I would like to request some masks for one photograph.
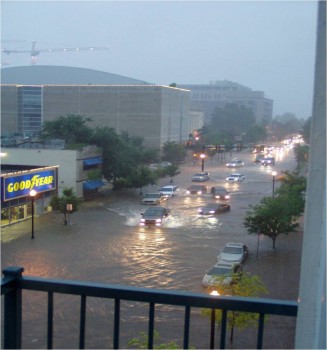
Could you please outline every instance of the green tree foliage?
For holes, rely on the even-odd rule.
[[[167,175],[171,177],[170,183],[173,183],[173,178],[179,174],[180,174],[180,171],[178,166],[174,164],[168,166],[163,168],[163,174],[164,176]]]
[[[260,277],[249,273],[242,272],[240,273],[236,273],[231,276],[234,283],[228,284],[222,282],[226,279],[226,276],[217,276],[215,281],[216,285],[209,288],[212,291],[217,291],[221,295],[233,296],[250,297],[258,297],[268,293],[266,288]],[[252,327],[256,327],[257,325],[259,314],[234,311],[229,311],[227,315],[228,323],[228,327],[230,330],[230,342],[233,342],[234,332],[234,328],[242,329]],[[217,324],[220,325],[222,318],[222,310],[215,310],[215,319]],[[211,309],[202,309],[202,314],[211,318]]]
[[[68,213],[73,213],[73,212],[77,211],[80,203],[80,201],[75,194],[73,190],[73,188],[65,188],[63,191],[62,196],[54,196],[51,200],[50,204],[53,208],[55,210],[60,212],[64,214],[64,224],[66,225],[68,224],[67,219],[67,214],[68,214],[67,208],[67,204],[72,204],[72,210]]]
[[[258,124],[254,124],[247,130],[244,136],[244,141],[246,142],[253,143],[255,144],[259,142],[263,142],[267,137],[267,131],[265,126],[263,125]]]
[[[310,144],[310,137],[311,131],[312,117],[310,116],[304,123],[302,130],[302,134],[304,141],[308,144]]]
[[[124,187],[131,188],[136,188],[140,189],[140,193],[142,193],[142,187],[143,187],[149,184],[154,185],[156,184],[157,177],[155,173],[150,170],[147,166],[141,165],[131,171],[129,175],[124,179],[125,183]],[[117,188],[117,184],[121,184],[118,180],[118,183],[113,185]]]
[[[202,132],[205,142],[211,144],[223,144],[227,146],[231,146],[235,141],[235,137],[241,135],[246,134],[249,129],[255,124],[255,118],[252,111],[244,106],[240,106],[236,104],[226,104],[225,108],[216,108],[213,113],[211,120],[211,122],[203,127]]]
[[[249,234],[264,234],[273,240],[273,249],[275,249],[275,243],[278,236],[283,233],[287,234],[296,230],[298,223],[294,222],[292,213],[289,208],[290,208],[288,198],[287,196],[273,198],[269,197],[264,197],[258,205],[254,206],[250,206],[251,210],[247,212],[247,215],[244,220],[244,225],[247,229]]]
[[[299,144],[295,146],[293,150],[294,150],[296,160],[298,165],[298,170],[301,166],[301,164],[307,163],[309,158],[309,146],[307,145],[301,145]]]
[[[67,145],[70,145],[76,143],[88,143],[93,134],[93,130],[86,124],[92,120],[90,118],[79,115],[67,115],[66,117],[62,116],[54,120],[50,121],[45,121],[42,127],[40,138],[44,140],[54,138],[64,139]]]
[[[140,332],[138,337],[133,338],[128,342],[128,346],[133,348],[136,349],[148,349],[148,335],[144,332]],[[169,343],[162,343],[158,345],[154,344],[153,349],[180,349],[180,348],[175,342],[171,341],[167,342]],[[160,337],[159,332],[155,330],[154,331],[153,337],[154,339],[154,343],[159,341]]]
[[[164,159],[168,161],[175,162],[183,161],[185,158],[186,154],[186,150],[184,146],[175,142],[176,141],[172,141],[170,142],[166,142],[164,145],[163,149],[164,155]]]

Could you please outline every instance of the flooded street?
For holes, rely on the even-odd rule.
[[[62,226],[62,215],[52,213],[36,218],[35,239],[30,240],[30,221],[4,228],[2,234],[2,268],[9,266],[24,266],[24,274],[41,277],[87,281],[160,289],[170,289],[206,293],[201,283],[206,270],[216,263],[217,254],[228,241],[247,243],[250,255],[244,266],[244,270],[259,275],[264,281],[269,291],[269,298],[297,300],[302,239],[298,233],[278,236],[276,252],[272,250],[272,241],[268,238],[249,235],[242,224],[250,205],[258,204],[262,197],[272,195],[272,182],[271,169],[253,164],[250,152],[243,152],[237,155],[246,165],[235,172],[244,173],[246,181],[239,184],[226,184],[225,177],[233,172],[220,162],[207,160],[205,167],[210,173],[210,180],[204,184],[209,188],[208,193],[199,197],[186,195],[186,187],[190,185],[192,174],[200,170],[200,165],[186,164],[181,167],[181,174],[174,178],[174,184],[179,186],[178,194],[161,205],[171,208],[171,216],[161,228],[139,227],[141,214],[145,209],[138,191],[109,192],[97,200],[84,203],[79,211],[70,216],[70,226]],[[112,348],[113,302],[90,298],[88,302],[87,325],[87,348]],[[55,296],[55,348],[76,348],[78,343],[79,315],[79,299],[74,297]],[[24,319],[23,330],[24,348],[43,348],[46,343],[46,324],[38,321],[39,318],[46,320],[46,296],[40,293],[25,292],[24,297],[26,315]],[[122,314],[122,348],[127,347],[127,341],[138,335],[139,331],[147,331],[148,308],[136,303],[124,303]],[[159,307],[156,311],[156,328],[164,338],[163,342],[174,340],[181,346],[183,320],[180,312],[173,307]],[[231,193],[231,211],[214,217],[200,217],[197,213],[198,208],[214,201],[209,191],[213,185],[226,187]],[[191,326],[198,331],[192,333],[190,344],[197,348],[207,348],[209,344],[209,330],[205,325],[210,323],[196,310]],[[292,347],[292,335],[295,320],[288,320],[277,330],[283,334],[271,344],[272,349]],[[248,340],[257,333],[253,329],[243,332],[236,329],[234,348],[255,348],[255,340]],[[296,166],[292,150],[276,163],[274,170],[294,170]],[[169,184],[169,178],[160,180],[160,185]],[[157,190],[155,188],[142,189],[144,193]],[[274,322],[271,331],[280,326]]]

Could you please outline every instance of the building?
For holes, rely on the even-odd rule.
[[[269,122],[272,120],[273,106],[273,101],[265,97],[264,92],[260,91],[254,91],[249,88],[234,82],[226,80],[220,81],[212,81],[208,84],[177,84],[181,88],[191,90],[190,103],[190,110],[203,110],[205,118],[205,123],[208,123],[211,119],[212,114],[217,107],[223,108],[226,104],[233,103],[242,106],[244,106],[252,110],[257,122],[263,122],[261,121]]]
[[[81,150],[66,150],[35,148],[2,148],[1,167],[1,172],[4,173],[31,170],[36,168],[58,166],[57,181],[56,189],[60,196],[64,188],[73,188],[77,197],[82,198],[88,195],[104,185],[102,178],[102,157],[95,146],[88,146]],[[94,176],[95,170],[99,169],[99,177]]]
[[[189,91],[181,88],[154,85],[141,81],[103,72],[80,68],[48,66],[30,66],[26,67],[5,68],[1,70],[2,79],[1,92],[2,132],[15,133],[31,136],[40,132],[43,122],[53,120],[60,116],[66,116],[70,114],[81,115],[92,119],[90,126],[95,127],[100,126],[112,128],[119,134],[125,132],[134,137],[142,137],[144,146],[151,148],[161,149],[164,143],[174,141],[180,143],[187,142],[190,131],[189,112]]]
[[[2,173],[1,176],[1,226],[5,226],[20,221],[25,220],[34,215],[34,209],[36,214],[43,213],[50,210],[50,202],[52,197],[57,194],[58,186],[58,165],[49,167],[35,168],[30,170]],[[34,193],[30,193],[33,189]]]

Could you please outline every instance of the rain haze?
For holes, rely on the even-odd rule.
[[[129,1],[1,1],[1,49],[30,51],[34,40],[38,49],[109,47],[103,50],[84,50],[69,52],[41,52],[37,58],[37,65],[55,65],[88,68],[125,76],[161,85],[177,84],[207,84],[211,81],[226,79],[246,86],[253,90],[264,91],[266,97],[274,101],[273,116],[292,113],[297,117],[306,119],[312,112],[313,83],[316,36],[317,2],[311,1]],[[32,64],[29,53],[2,54],[2,67],[26,66]]]

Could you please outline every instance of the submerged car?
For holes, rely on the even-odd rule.
[[[210,204],[198,209],[198,213],[201,215],[215,215],[226,212],[230,211],[230,206],[224,203],[217,203],[219,204],[214,203],[212,204]]]
[[[236,173],[234,173],[230,175],[225,179],[229,182],[240,182],[245,180],[245,176],[242,174]]]
[[[150,193],[146,194],[142,200],[142,204],[155,205],[160,203],[167,199],[163,194],[158,192],[159,193]]]
[[[202,185],[192,185],[188,187],[186,193],[188,194],[192,194],[199,195],[203,194],[207,192],[207,187]]]
[[[225,245],[225,246],[222,251],[218,254],[217,259],[219,261],[234,263],[241,263],[245,260],[248,255],[248,247],[243,243],[234,243],[230,242]]]
[[[242,161],[238,159],[233,159],[233,160],[227,163],[226,162],[226,167],[232,168],[241,167],[244,165],[243,161]]]
[[[142,219],[141,217],[140,224],[141,226],[156,225],[154,226],[160,227],[170,214],[170,209],[162,207],[150,207],[143,213],[141,213]]]
[[[169,198],[170,197],[174,196],[176,191],[178,190],[178,186],[174,185],[166,185],[168,186],[164,186],[159,190],[159,194],[160,193],[164,196]]]
[[[204,171],[202,172],[197,173],[192,176],[192,181],[195,182],[201,182],[209,180],[209,173]]]
[[[205,287],[214,286],[219,286],[219,284],[229,284],[233,282],[233,277],[234,279],[235,274],[238,274],[242,272],[242,268],[241,264],[235,263],[222,262],[218,262],[218,263],[211,267],[210,269],[205,275],[202,281],[202,285]]]
[[[213,186],[211,189],[211,193],[213,197],[213,198],[217,199],[226,200],[230,199],[230,195],[228,191],[223,187],[221,187]]]

